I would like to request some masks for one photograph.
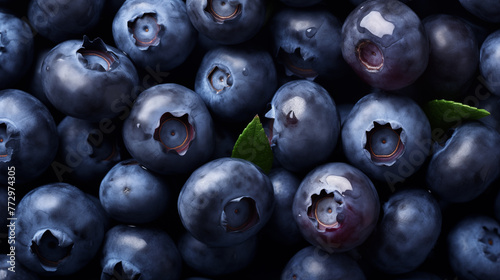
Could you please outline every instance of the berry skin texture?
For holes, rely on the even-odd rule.
[[[427,67],[429,55],[429,46],[425,31],[419,17],[408,6],[397,0],[383,1],[372,1],[364,2],[351,12],[344,22],[342,29],[342,53],[345,60],[352,68],[365,82],[373,87],[385,90],[395,90],[403,88],[415,82]]]
[[[428,119],[417,103],[410,98],[386,93],[380,92],[366,95],[355,104],[343,125],[341,134],[344,154],[351,164],[365,172],[369,177],[379,181],[384,181],[391,185],[400,182],[414,174],[424,163],[430,153],[431,143],[431,129]]]
[[[490,217],[481,215],[471,215],[463,218],[455,225],[449,233],[446,240],[449,259],[449,262],[453,270],[460,279],[469,280],[481,279],[488,280],[498,279],[498,275],[500,275],[500,241],[500,227],[499,222]]]
[[[270,218],[274,208],[274,195],[272,183],[266,174],[259,168],[249,161],[235,158],[219,158],[205,164],[194,171],[185,183],[180,192],[177,205],[180,218],[184,226],[195,238],[209,246],[219,247],[224,246],[231,246],[247,240],[261,230]]]
[[[153,280],[157,279],[172,280],[177,280],[181,279],[182,261],[180,254],[172,238],[165,232],[156,228],[128,226],[123,224],[119,224],[110,229],[106,234],[102,248],[101,261],[102,271],[101,280],[124,279],[130,279]]]
[[[98,203],[94,202],[87,194],[74,186],[66,183],[54,183],[35,188],[23,197],[16,210],[17,219],[16,232],[16,251],[19,261],[37,274],[46,276],[69,275],[75,273],[89,263],[98,253],[107,228],[107,222]]]
[[[383,272],[390,274],[399,274],[411,272],[418,268],[426,259],[436,243],[441,232],[442,218],[440,207],[437,200],[425,189],[406,189],[395,192],[391,195],[386,203],[383,204],[383,212],[381,219],[374,232],[362,246],[364,251],[363,258],[369,262],[373,267]]]
[[[340,132],[340,121],[334,100],[322,86],[314,82],[306,80],[297,80],[286,83],[277,90],[271,102],[271,108],[264,116],[272,121],[271,144],[275,158],[282,167],[293,172],[299,172],[308,171],[316,165],[325,162],[331,155],[336,147]]]
[[[335,162],[321,165],[312,170],[302,181],[296,193],[293,204],[293,210],[294,218],[304,238],[313,245],[318,246],[327,252],[331,253],[346,252],[360,245],[369,237],[376,225],[379,217],[380,205],[378,193],[370,179],[358,169],[345,163]]]
[[[500,96],[500,65],[499,61],[500,57],[500,30],[498,30],[488,35],[488,36],[485,40],[481,46],[480,51],[479,66],[480,72],[485,81],[488,88],[494,95]]]
[[[317,247],[313,246],[308,246],[297,252],[289,261],[283,271],[281,276],[281,280],[307,279],[310,280],[339,280],[343,279],[362,280],[366,279],[363,271],[356,261],[346,254],[340,253],[329,254]]]
[[[445,201],[456,203],[471,201],[485,191],[500,175],[500,168],[499,164],[500,154],[498,147],[500,143],[500,134],[496,131],[478,121],[463,123],[454,130],[452,136],[445,142],[443,147],[438,147],[430,161],[427,170],[426,179],[428,188]]]
[[[7,185],[8,167],[14,166],[16,174],[16,183],[21,184],[34,181],[37,178],[48,168],[55,157],[59,145],[58,141],[56,124],[49,110],[37,99],[31,95],[23,91],[16,89],[8,89],[0,91],[0,183]]]
[[[142,92],[137,99],[132,108],[130,114],[124,122],[122,135],[125,146],[133,158],[152,171],[166,175],[173,174],[188,174],[209,160],[213,153],[215,136],[212,118],[203,100],[193,91],[183,86],[171,83],[154,86]]]

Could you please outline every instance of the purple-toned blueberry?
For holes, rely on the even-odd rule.
[[[99,204],[94,202],[87,194],[74,186],[64,183],[54,183],[35,188],[23,197],[16,208],[16,256],[21,263],[37,274],[53,277],[59,275],[72,275],[84,267],[95,257],[99,250],[107,228],[107,221],[103,215]]]
[[[221,158],[209,162],[195,170],[189,177],[182,188],[179,195],[177,205],[180,218],[185,228],[197,239],[210,246],[231,246],[244,241],[257,234],[269,220],[273,212],[274,206],[274,195],[272,183],[269,178],[259,167],[248,161],[236,158]]]
[[[113,118],[123,113],[122,108],[134,100],[137,95],[139,80],[138,74],[131,60],[121,51],[104,43],[102,39],[97,38],[92,41],[84,35],[83,41],[77,40],[69,40],[56,45],[46,56],[42,65],[41,77],[45,94],[54,107],[64,114],[72,117],[96,121],[107,118]]]
[[[157,279],[170,280],[177,280],[181,279],[182,265],[182,259],[176,245],[170,236],[165,232],[155,228],[130,226],[119,224],[110,229],[106,234],[102,246],[101,259],[102,273],[100,279],[105,280],[121,279],[142,280],[153,280]]]
[[[211,247],[193,237],[190,233],[185,233],[180,239],[178,243],[178,249],[185,263],[191,268],[203,275],[210,276],[219,276],[226,275],[240,271],[250,265],[250,264],[254,259],[257,249],[257,237],[255,236],[248,239],[240,243],[234,245],[222,247]]]
[[[194,27],[203,35],[220,44],[229,45],[239,44],[247,41],[254,37],[265,23],[267,2],[263,0],[186,0],[187,13]]]
[[[363,258],[375,268],[378,270],[388,274],[399,274],[411,272],[423,264],[434,247],[441,233],[442,217],[440,207],[436,199],[426,189],[405,189],[393,193],[383,205],[383,212],[380,221],[373,233],[362,246],[364,251]]]
[[[334,253],[330,254],[316,246],[308,246],[297,252],[288,262],[281,274],[281,280],[294,280],[298,279],[319,280],[339,280],[343,279],[362,280],[366,279],[365,274],[357,262],[348,255],[344,253]]]
[[[400,1],[393,0],[383,1],[377,1],[373,0],[362,3],[351,12],[344,22],[342,29],[342,53],[345,60],[360,77],[371,86],[385,90],[396,90],[410,85],[418,79],[427,67],[429,55],[429,45],[426,33],[420,19],[413,10]]]
[[[374,229],[379,218],[380,204],[377,191],[369,178],[358,169],[345,163],[335,162],[321,165],[312,170],[302,181],[296,193],[293,204],[293,210],[294,218],[304,238],[313,245],[318,246],[328,252],[343,252],[348,251],[360,245],[367,239]]]
[[[427,167],[426,180],[429,189],[442,199],[449,202],[457,203],[470,201],[474,199],[484,192],[500,175],[500,167],[499,163],[500,153],[498,147],[500,143],[500,134],[496,131],[478,121],[464,123],[453,130],[451,135],[443,145],[435,145],[435,150]]]
[[[270,132],[271,144],[276,161],[286,169],[295,172],[307,171],[319,164],[325,162],[331,155],[336,147],[340,132],[340,122],[335,102],[325,88],[317,83],[307,80],[295,80],[285,84],[278,89],[271,102],[271,109],[266,113],[265,117],[271,120]]]
[[[457,275],[459,279],[469,280],[484,279],[497,279],[500,274],[500,223],[489,216],[475,215],[463,217],[452,229],[447,236],[447,249],[450,266]]]
[[[170,197],[169,187],[165,179],[156,174],[149,171],[133,159],[128,159],[116,164],[106,175],[101,182],[99,190],[99,198],[101,204],[110,217],[122,223],[129,224],[138,224],[151,222],[163,215],[169,203]]]
[[[16,183],[23,184],[32,181],[38,177],[48,168],[55,157],[58,147],[58,135],[56,125],[54,120],[48,109],[37,99],[31,95],[23,91],[15,89],[8,89],[0,91],[0,184],[7,184],[8,171],[14,167]]]
[[[197,34],[188,17],[185,3],[180,0],[132,0],[125,1],[116,14],[112,24],[112,31],[114,40],[118,48],[127,53],[137,66],[141,68],[159,69],[163,71],[168,71],[182,64],[188,57],[196,44],[197,38]]]
[[[343,124],[341,136],[344,153],[349,162],[366,173],[369,177],[392,185],[402,181],[414,174],[425,162],[431,150],[431,129],[430,124],[425,114],[417,103],[410,98],[398,95],[379,92],[369,94],[358,100]]]
[[[480,50],[479,70],[489,90],[494,94],[500,96],[500,64],[499,60],[500,56],[500,29],[488,35],[484,42],[482,44]]]
[[[165,174],[188,174],[198,167],[210,160],[214,150],[214,125],[209,111],[200,96],[193,91],[181,85],[171,83],[154,86],[142,92],[135,102],[128,117],[124,122],[122,135],[124,143],[131,156],[147,168],[155,172]]]

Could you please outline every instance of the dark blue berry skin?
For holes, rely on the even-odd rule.
[[[334,162],[318,166],[309,173],[302,181],[295,195],[293,206],[294,218],[304,238],[313,245],[318,246],[329,253],[346,252],[360,245],[369,237],[376,225],[379,217],[380,205],[378,193],[370,179],[357,168],[342,162]]]
[[[489,90],[496,95],[500,95],[500,80],[499,76],[500,70],[500,65],[499,61],[500,53],[500,30],[494,32],[487,36],[487,37],[481,46],[480,51],[479,69],[481,74],[485,80]]]
[[[0,10],[0,89],[4,89],[12,87],[26,74],[32,64],[34,53],[34,39],[30,27],[27,23],[16,16],[4,10]]]
[[[435,245],[441,232],[442,218],[440,207],[437,201],[427,190],[422,188],[418,189],[405,189],[393,193],[383,205],[383,207],[381,219],[373,233],[363,245],[363,258],[375,268],[378,270],[388,274],[399,274],[411,272],[419,267],[426,259]]]
[[[256,35],[264,24],[266,15],[266,8],[267,2],[264,0],[242,0],[232,1],[210,0],[186,0],[187,13],[194,27],[201,33],[212,40],[220,44],[229,45],[239,44],[248,41]]]
[[[20,264],[15,261],[15,254],[12,263],[14,268],[11,267],[11,256],[4,254],[0,254],[0,276],[2,280],[39,280],[40,278],[34,273],[27,268]],[[8,269],[10,268],[15,270],[13,271]]]
[[[29,21],[38,34],[54,42],[58,43],[66,40],[79,38],[97,24],[106,0],[77,0],[69,1],[51,0],[45,1],[31,0],[28,7],[27,16]]]
[[[183,63],[194,48],[197,40],[197,32],[190,22],[186,10],[186,5],[180,0],[132,0],[124,3],[116,14],[113,21],[112,28],[113,36],[116,46],[128,54],[138,67],[143,68],[159,69],[166,71],[173,69]]]
[[[352,164],[366,173],[369,177],[379,181],[383,181],[391,185],[404,180],[414,174],[425,162],[430,153],[431,145],[431,129],[428,119],[417,103],[410,98],[393,94],[380,92],[369,94],[360,99],[352,109],[342,127],[342,142],[344,154]]]
[[[277,244],[290,245],[298,244],[302,239],[300,231],[296,223],[290,221],[293,221],[293,216],[292,207],[295,194],[301,182],[301,178],[289,171],[283,168],[275,168],[270,171],[269,175],[268,175],[272,183],[274,191],[275,205],[273,214],[266,226],[265,231],[268,235],[267,236]]]
[[[199,95],[187,88],[177,84],[169,83],[154,86],[142,92],[135,102],[128,117],[124,122],[122,135],[124,143],[131,156],[147,168],[155,172],[165,174],[187,174],[211,159],[214,149],[214,125],[210,114],[205,104]]]
[[[102,214],[102,210],[87,194],[72,185],[65,183],[54,183],[35,188],[23,197],[16,210],[17,223],[16,228],[16,253],[20,262],[38,274],[47,276],[70,275],[80,270],[92,260],[98,252],[106,231],[107,221]]]
[[[366,279],[363,271],[356,261],[346,254],[342,253],[337,253],[329,254],[318,247],[313,246],[309,246],[302,249],[291,258],[283,270],[281,276],[281,280],[307,279],[310,280],[338,280],[343,279],[362,280]]]
[[[487,97],[479,101],[478,106],[480,108],[484,109],[490,113],[490,115],[479,119],[479,121],[490,127],[500,133],[500,95],[496,95],[490,94]]]
[[[288,6],[293,7],[307,7],[312,6],[321,2],[321,0],[308,0],[310,1],[304,0],[280,0],[282,3]]]
[[[417,80],[427,67],[429,54],[429,46],[425,31],[419,17],[410,8],[400,1],[392,0],[388,1],[365,1],[351,12],[344,22],[342,29],[342,53],[345,60],[352,68],[365,82],[373,87],[385,90],[396,90],[408,86]]]
[[[422,77],[426,90],[423,92],[428,92],[430,98],[436,99],[440,97],[449,99],[458,96],[466,90],[475,75],[478,68],[479,58],[479,47],[473,30],[461,17],[445,14],[435,14],[425,18],[422,21],[429,40],[430,52],[428,65]]]
[[[101,182],[99,190],[99,199],[104,209],[110,217],[122,223],[129,224],[138,224],[151,222],[159,218],[165,211],[170,201],[170,196],[169,187],[164,179],[156,174],[149,171],[133,159],[128,159],[116,164],[106,175]]]
[[[102,246],[101,259],[102,272],[101,277],[102,280],[120,279],[137,279],[152,280],[156,279],[175,280],[180,279],[182,267],[182,260],[176,245],[170,236],[165,232],[159,229],[143,227],[134,227],[121,224],[113,227],[107,232]]]
[[[342,25],[340,21],[329,11],[319,7],[305,8],[289,8],[280,9],[272,18],[270,29],[272,35],[273,47],[273,54],[279,63],[283,65],[286,75],[313,80],[319,76],[331,78],[341,76],[340,71],[345,64],[342,57],[341,48],[341,31]]]
[[[464,280],[481,279],[489,280],[497,279],[500,274],[500,260],[498,257],[500,254],[500,227],[499,222],[490,217],[481,215],[475,215],[473,216],[467,216],[461,219],[451,230],[447,236],[447,247],[449,262],[453,270],[459,278]]]
[[[51,165],[57,170],[59,180],[69,182],[82,188],[90,184],[99,183],[110,169],[121,160],[120,148],[118,144],[118,138],[116,124],[109,123],[105,125],[71,117],[67,115],[57,126],[59,138],[59,147],[57,159],[57,166],[55,162]],[[96,193],[95,190],[85,190],[87,191]],[[58,167],[59,163],[63,165]],[[114,125],[115,129],[111,129]]]
[[[34,60],[31,71],[27,74],[30,75],[28,89],[27,91],[41,101],[50,111],[54,111],[53,106],[48,99],[43,89],[43,81],[41,77],[42,69],[42,65],[46,55],[47,55],[51,48],[45,48],[41,50],[38,50],[35,54]]]
[[[250,265],[256,255],[257,247],[257,237],[255,236],[235,245],[223,247],[211,247],[193,237],[191,234],[187,233],[180,237],[178,244],[178,249],[184,261],[187,265],[203,275],[212,277],[226,275],[240,271]]]
[[[180,218],[185,228],[197,239],[210,246],[230,246],[245,241],[259,232],[269,220],[273,212],[274,204],[274,195],[272,183],[267,175],[259,168],[249,161],[235,158],[221,158],[209,162],[198,168],[191,174],[180,191],[177,206]]]
[[[211,50],[206,53],[197,71],[195,83],[195,91],[200,95],[215,118],[228,122],[243,122],[248,123],[254,116],[262,111],[270,101],[277,88],[278,84],[276,71],[272,57],[267,51],[254,49],[245,47],[237,47],[223,46]]]
[[[7,185],[8,167],[14,165],[16,174],[16,183],[22,184],[32,181],[41,175],[49,166],[53,160],[57,152],[58,146],[58,136],[55,121],[47,108],[37,99],[31,95],[23,91],[15,89],[0,90],[0,183]]]
[[[489,22],[496,23],[500,23],[500,2],[493,0],[459,0],[460,4],[468,11],[475,16],[482,20]]]
[[[445,201],[456,203],[471,201],[483,193],[500,174],[500,166],[498,165],[500,157],[500,150],[497,148],[500,143],[500,134],[494,130],[486,126],[479,122],[467,122],[457,127],[451,136],[443,146],[436,146],[437,150],[433,154],[428,166],[426,177],[428,188]]]
[[[46,95],[55,108],[66,115],[87,120],[96,121],[106,118],[114,118],[122,113],[120,107],[133,101],[137,95],[139,80],[138,74],[131,60],[121,51],[104,43],[99,37],[92,41],[84,35],[83,41],[77,40],[69,40],[56,45],[46,56],[42,65],[42,72],[43,88]]]
[[[276,161],[286,169],[295,172],[303,172],[309,170],[318,164],[325,162],[331,155],[336,147],[340,132],[340,122],[335,102],[327,91],[320,85],[314,82],[306,80],[295,80],[285,84],[278,89],[271,102],[271,110],[267,112],[265,117],[272,120],[271,144]]]

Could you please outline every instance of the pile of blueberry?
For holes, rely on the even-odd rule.
[[[295,0],[0,0],[0,271],[0,279],[99,279],[103,280],[350,279],[500,279],[500,11],[499,0],[345,0],[339,1]],[[232,151],[237,144],[240,157]]]

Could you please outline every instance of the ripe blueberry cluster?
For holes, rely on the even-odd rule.
[[[203,280],[251,279],[314,280],[339,279],[500,279],[500,21],[499,0],[352,0],[348,1],[304,0],[0,0],[0,279]]]

